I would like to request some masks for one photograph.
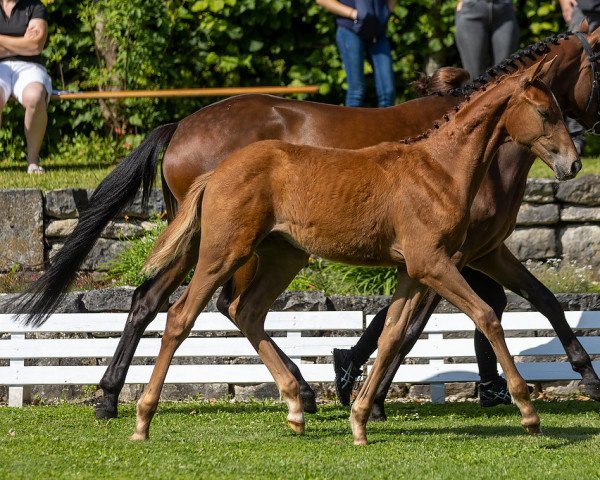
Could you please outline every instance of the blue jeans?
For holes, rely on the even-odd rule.
[[[345,102],[346,106],[362,106],[365,92],[364,62],[367,58],[373,68],[375,81],[378,107],[384,107],[393,106],[395,99],[395,81],[392,66],[391,50],[388,38],[384,36],[373,42],[367,42],[352,31],[346,28],[338,27],[336,35],[336,42],[341,55],[346,75],[348,87]]]

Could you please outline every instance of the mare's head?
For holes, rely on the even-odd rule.
[[[566,88],[569,99],[568,106],[563,104],[563,108],[569,115],[575,118],[588,129],[592,129],[595,133],[600,134],[600,27],[590,33],[587,21],[583,21],[573,36],[577,41],[570,40],[571,45],[578,47],[579,59],[572,55],[566,55],[564,63],[560,66],[566,71],[571,71],[572,75],[566,77],[563,75],[557,88]]]
[[[508,105],[506,114],[506,130],[513,141],[528,148],[545,162],[554,172],[557,179],[564,180],[574,177],[581,168],[581,163],[564,122],[562,113],[554,96],[548,86],[556,74],[557,63],[553,59],[547,62],[543,60],[530,67],[516,77],[518,79],[515,91]]]

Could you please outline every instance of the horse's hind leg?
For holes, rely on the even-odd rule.
[[[563,310],[555,296],[518,261],[504,244],[489,255],[477,261],[474,265],[488,275],[507,288],[531,302],[533,306],[549,320],[565,350],[574,371],[578,372],[582,377],[581,390],[595,400],[600,401],[600,380],[593,368],[590,357],[581,344],[567,322]]]
[[[247,337],[272,375],[278,387],[282,398],[288,405],[287,423],[296,433],[304,433],[304,422],[303,407],[300,397],[300,388],[297,379],[290,371],[281,355],[281,351],[264,330],[264,321],[269,308],[276,299],[285,289],[297,273],[308,262],[308,255],[292,246],[283,240],[274,238],[267,238],[260,246],[258,252],[258,266],[256,274],[248,287],[232,304],[230,310],[241,330]]]
[[[198,243],[196,239],[191,245],[190,249],[165,271],[146,281],[133,292],[132,303],[122,336],[115,352],[99,384],[102,390],[102,396],[94,400],[94,409],[96,418],[101,419],[113,418],[117,416],[118,397],[124,385],[126,376],[135,352],[144,331],[173,292],[181,283],[187,273],[196,262],[198,251]]]
[[[492,308],[480,299],[471,288],[450,259],[442,253],[436,256],[429,255],[426,266],[422,271],[421,281],[437,291],[441,295],[470,317],[475,323],[477,327],[489,340],[507,378],[509,390],[522,415],[522,425],[531,434],[540,434],[540,420],[530,399],[527,385],[517,369],[507,347],[502,327]]]
[[[228,281],[224,285],[217,301],[217,309],[224,315],[228,317],[241,328],[243,334],[247,337],[247,333],[240,327],[235,319],[231,318],[230,307],[233,302],[247,287],[255,276],[258,257],[253,256],[249,261],[236,271],[233,277]],[[303,377],[297,365],[281,350],[277,344],[273,343],[275,349],[286,366],[294,376],[299,383],[300,387],[300,397],[304,411],[308,413],[316,413],[317,409],[315,394],[313,390]]]

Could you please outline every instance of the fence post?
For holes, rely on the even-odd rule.
[[[8,403],[8,407],[22,407],[24,402],[31,402],[31,390],[30,386],[20,386],[9,386]],[[24,367],[24,359],[10,359],[10,368],[16,370]],[[13,333],[11,336],[11,341],[14,340],[18,341],[25,340],[25,333]]]
[[[431,383],[430,386],[431,395],[431,399],[432,403],[439,404],[443,404],[445,401],[445,383]],[[436,333],[434,334],[429,334],[429,340],[443,340],[443,333]],[[429,361],[429,365],[438,365],[444,363],[444,359],[433,359]]]

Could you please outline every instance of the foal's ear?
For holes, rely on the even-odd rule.
[[[556,74],[558,63],[556,61],[556,55],[551,61],[546,61],[546,55],[542,60],[528,68],[522,75],[519,82],[522,88],[526,88],[532,84],[538,78],[548,85],[550,85]]]

